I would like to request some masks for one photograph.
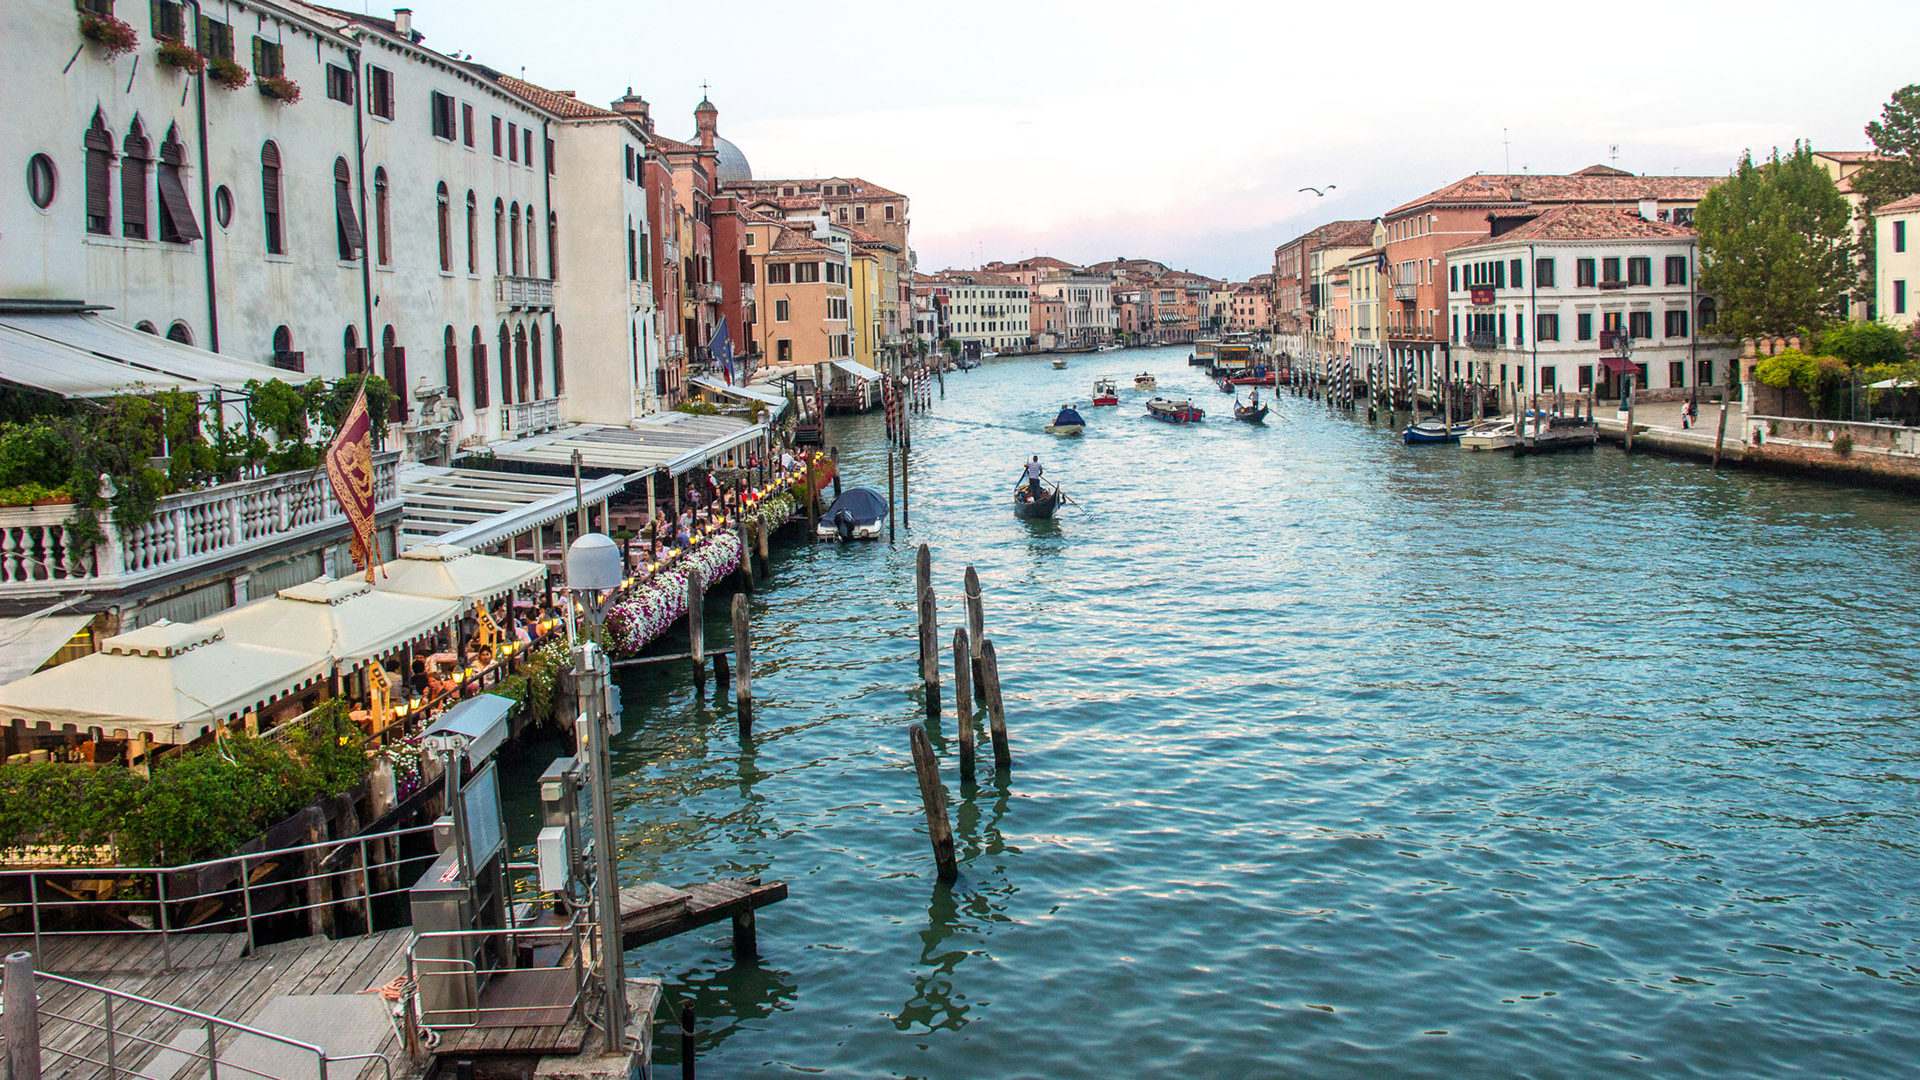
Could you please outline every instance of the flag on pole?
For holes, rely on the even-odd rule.
[[[376,538],[374,475],[371,460],[371,419],[366,407],[364,379],[362,386],[325,455],[325,467],[334,496],[349,520],[352,530],[350,551],[357,566],[364,568],[367,582],[374,581],[374,569],[379,560]]]
[[[728,386],[733,384],[732,349],[726,319],[724,314],[719,321],[714,334],[709,343],[709,352],[714,362],[723,372]]]

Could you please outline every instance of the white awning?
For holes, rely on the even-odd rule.
[[[639,419],[628,427],[576,426],[543,436],[492,444],[491,448],[500,460],[570,467],[574,451],[579,450],[584,466],[633,473],[646,473],[658,469],[677,477],[730,450],[765,436],[766,427],[727,417],[671,412]]]
[[[396,481],[405,506],[400,530],[402,549],[430,543],[456,544],[478,549],[525,533],[576,511],[575,489],[569,477],[415,465],[403,466]],[[618,474],[583,480],[579,503],[590,507],[610,499],[638,475]]]
[[[697,376],[690,381],[703,389],[745,401],[757,401],[765,404],[773,409],[773,418],[777,420],[789,405],[788,399],[774,390],[759,386],[735,384],[730,386],[722,380],[711,376]]]
[[[488,602],[524,584],[544,578],[547,569],[543,564],[475,553],[466,548],[449,544],[426,544],[404,552],[400,557],[385,564],[386,574],[376,577],[375,588],[381,591],[457,601],[465,605]]]
[[[0,323],[0,379],[69,398],[110,397],[121,393],[175,390],[195,392],[213,389],[213,384],[187,380],[107,359]]]
[[[187,743],[215,728],[316,682],[332,668],[328,656],[232,640],[217,626],[204,623],[172,623],[163,621],[102,641],[103,650],[0,687],[0,720],[43,730],[97,732],[107,737],[128,738],[144,733],[161,743]]]
[[[271,378],[284,373],[270,366],[238,360],[140,331],[90,312],[69,313],[0,313],[0,327],[74,349],[129,370],[119,382],[138,381],[160,382],[163,377],[199,387],[216,386],[229,391],[240,391],[248,380]],[[103,396],[117,391],[102,387],[90,396]]]
[[[882,376],[877,370],[850,359],[836,359],[831,362],[837,368],[858,378],[870,381],[878,381]]]
[[[36,614],[0,620],[0,685],[13,682],[32,674],[50,659],[92,620],[93,616],[85,614]]]
[[[273,597],[208,616],[204,623],[225,629],[234,642],[321,653],[348,670],[419,639],[452,621],[463,608],[451,601],[379,591],[361,579],[341,580],[324,578],[280,591]]]

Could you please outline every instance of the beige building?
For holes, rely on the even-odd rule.
[[[752,211],[743,211],[743,221],[758,299],[755,321],[751,325],[752,338],[771,366],[811,365],[854,357],[851,264],[846,243],[835,244],[833,228],[823,218],[783,221]]]
[[[1915,289],[1920,286],[1920,194],[1890,203],[1875,213],[1876,311],[1879,321],[1904,329],[1915,323]]]

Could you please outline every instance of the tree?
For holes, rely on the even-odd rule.
[[[1702,290],[1718,298],[1721,332],[1740,337],[1786,335],[1845,316],[1843,298],[1857,285],[1850,206],[1825,170],[1813,161],[1810,148],[1798,143],[1785,159],[1776,148],[1766,161],[1757,165],[1749,154],[1743,154],[1732,176],[1704,196],[1694,214],[1704,260],[1698,283]]]
[[[1906,362],[1909,335],[1883,323],[1873,322],[1849,322],[1832,325],[1818,334],[1817,347],[1820,353],[1840,358],[1852,366],[1868,368],[1878,365],[1898,365]]]
[[[1865,219],[1859,253],[1864,279],[1874,288],[1876,274],[1875,241],[1871,215],[1879,207],[1920,192],[1920,83],[1897,90],[1882,110],[1882,119],[1868,124],[1865,130],[1874,147],[1877,158],[1866,162],[1850,179],[1852,189],[1864,198],[1861,213]]]

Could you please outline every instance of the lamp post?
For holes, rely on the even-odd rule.
[[[616,696],[610,685],[610,665],[598,642],[605,598],[623,582],[624,567],[619,547],[604,534],[590,533],[579,536],[568,548],[565,561],[567,589],[573,594],[574,608],[585,612],[589,628],[588,640],[575,642],[572,652],[578,692],[580,743],[588,755],[593,802],[594,876],[604,998],[605,1046],[609,1052],[626,1049],[625,1033],[627,1010],[623,948],[612,814],[610,741],[618,726],[613,714]]]
[[[1621,362],[1621,375],[1623,382],[1622,410],[1631,410],[1637,370],[1629,363],[1633,350],[1631,335],[1624,328],[1615,331],[1612,340],[1611,345],[1616,356]]]

